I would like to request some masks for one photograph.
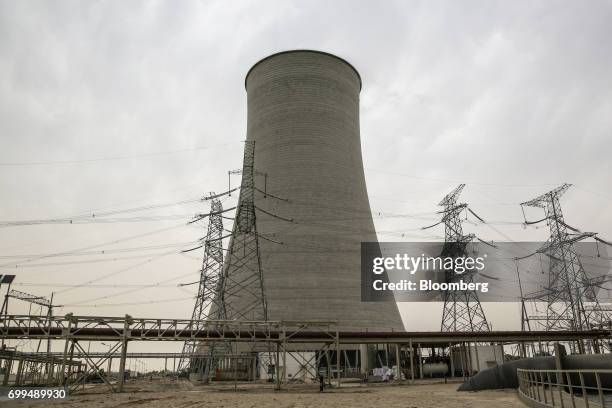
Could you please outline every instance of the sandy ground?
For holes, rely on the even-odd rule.
[[[319,394],[317,385],[294,385],[278,391],[267,385],[239,384],[236,389],[230,384],[219,386],[194,386],[186,381],[155,380],[150,381],[130,381],[125,394],[109,394],[102,388],[93,388],[86,394],[71,395],[67,401],[60,402],[40,401],[1,401],[2,407],[40,407],[44,406],[63,407],[157,407],[187,408],[204,407],[210,408],[231,407],[275,408],[368,407],[394,408],[449,407],[500,408],[525,407],[517,398],[515,390],[497,390],[474,392],[457,392],[458,383],[424,383],[412,385],[344,385],[339,389],[333,388]]]

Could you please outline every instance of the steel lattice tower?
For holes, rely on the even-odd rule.
[[[529,201],[522,203],[521,206],[526,206],[543,208],[545,212],[545,218],[539,221],[547,220],[550,230],[550,237],[546,244],[536,252],[544,254],[549,258],[549,266],[548,286],[544,292],[531,298],[535,302],[546,302],[546,316],[535,316],[528,319],[538,321],[545,330],[589,330],[596,326],[609,323],[609,316],[601,307],[597,299],[593,283],[589,279],[575,250],[574,243],[592,237],[597,239],[596,234],[591,232],[580,232],[565,223],[559,199],[572,185],[566,183],[561,186]],[[568,230],[575,232],[571,234]]]
[[[248,140],[245,144],[240,195],[230,242],[225,262],[223,277],[219,290],[221,308],[223,315],[219,314],[218,319],[257,321],[263,321],[268,320],[267,305],[264,288],[264,282],[261,265],[259,242],[258,238],[254,197],[255,195],[255,170],[254,166],[255,142]],[[240,302],[234,302],[237,298]]]
[[[222,302],[220,303],[218,294],[223,275],[223,250],[222,243],[223,233],[222,202],[217,198],[212,198],[211,203],[207,233],[203,241],[204,253],[197,296],[191,318],[195,325],[193,330],[201,330],[209,319],[222,319],[224,314]],[[211,347],[209,351],[210,357],[195,359],[188,357],[200,348],[196,340],[188,340],[184,345],[182,352],[183,356],[179,363],[179,371],[189,368],[192,373],[202,373],[206,377],[214,371],[214,359]]]
[[[203,269],[202,280],[192,318],[198,321],[199,326],[213,324],[217,321],[227,320],[266,321],[268,317],[259,247],[259,236],[257,232],[255,197],[255,176],[254,159],[255,149],[253,140],[245,143],[241,182],[239,199],[228,249],[224,259],[222,245],[223,237],[222,208],[220,200],[212,199]],[[196,350],[205,357],[191,360],[190,371],[206,382],[211,379],[219,362],[232,352],[232,342],[225,341],[210,343],[205,346],[187,342],[183,354],[188,355]]]
[[[486,331],[490,330],[476,291],[457,291],[450,290],[442,292],[444,303],[441,327],[441,331],[445,332],[456,331]],[[445,208],[439,212],[443,214],[442,221],[445,225],[445,243],[441,254],[442,258],[448,257],[459,258],[467,256],[467,245],[475,238],[473,234],[464,235],[460,216],[463,210],[467,208],[467,204],[457,204],[458,198],[466,184],[461,184],[452,191],[438,204]],[[467,283],[473,282],[473,272],[467,271],[459,276],[453,270],[445,272],[445,281],[449,283],[462,279]]]

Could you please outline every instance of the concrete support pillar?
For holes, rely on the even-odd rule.
[[[279,349],[280,345],[277,341],[276,345],[276,349],[275,368],[276,373],[275,384],[275,388],[276,390],[280,390],[281,386],[280,377],[280,372]]]
[[[563,370],[563,357],[566,355],[565,348],[557,342],[554,343],[555,370]],[[556,379],[558,384],[565,384],[565,376],[560,373],[556,373]]]
[[[283,365],[282,366],[282,380],[283,384],[287,384],[287,376],[286,355],[287,344],[286,339],[286,334],[284,330],[283,331],[283,345],[282,343],[283,348],[282,361]]]
[[[415,375],[414,370],[414,349],[413,345],[412,340],[409,340],[409,348],[410,354],[409,352],[410,362],[410,368],[411,382],[414,382]]]
[[[449,343],[449,360],[450,364],[451,378],[454,378],[455,376],[455,371],[454,360],[452,350],[452,343]]]
[[[389,359],[389,344],[387,343],[385,343],[385,365],[389,367],[390,366]]]
[[[400,352],[400,348],[398,344],[396,342],[395,347],[395,351],[396,371],[396,377],[399,382],[401,379],[401,367]]]
[[[474,350],[476,362],[476,371],[478,372],[480,371],[479,350],[477,343],[475,341],[474,346]]]
[[[462,367],[462,375],[464,380],[464,382],[469,373],[468,372],[467,351],[465,347],[465,343],[463,341],[460,345],[460,356]]]
[[[341,384],[340,360],[340,350],[339,337],[339,333],[337,330],[336,335],[336,361],[337,381],[337,387],[340,388]]]
[[[231,362],[233,370],[234,389],[236,390],[237,388],[238,367],[239,360],[236,352],[234,351],[236,354],[234,358],[230,360],[232,361]]]
[[[470,343],[468,341],[467,346],[467,350],[466,354],[468,362],[467,366],[468,372],[468,376],[471,376],[473,373],[473,363],[472,348]]]
[[[369,374],[369,367],[368,360],[369,362],[368,351],[368,345],[366,344],[360,344],[359,347],[359,353],[360,365],[361,373],[366,375]]]
[[[423,373],[423,357],[421,344],[419,342],[418,346],[418,350],[419,366],[419,375],[422,380],[424,378]]]

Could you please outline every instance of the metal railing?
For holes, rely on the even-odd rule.
[[[612,369],[549,370],[517,369],[519,387],[518,391],[520,399],[529,406],[536,407],[573,407],[612,407]]]

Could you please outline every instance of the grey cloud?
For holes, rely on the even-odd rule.
[[[0,162],[23,162],[108,157],[234,143],[228,146],[151,158],[46,166],[2,167],[0,175],[0,219],[22,219],[60,216],[128,202],[143,203],[180,200],[227,188],[227,170],[239,167],[247,117],[243,77],[253,63],[272,52],[296,48],[314,48],[336,53],[352,62],[363,76],[361,125],[366,168],[410,175],[416,178],[367,171],[373,210],[391,213],[430,213],[422,219],[376,218],[381,240],[410,239],[424,235],[414,230],[434,219],[437,201],[459,181],[468,182],[464,197],[487,219],[520,221],[523,217],[517,204],[565,181],[579,185],[563,199],[569,223],[612,237],[610,150],[612,122],[612,51],[610,47],[612,7],[608,1],[593,1],[586,5],[568,1],[534,4],[527,2],[451,2],[258,1],[152,2],[1,1],[0,6]],[[0,229],[0,246],[6,252],[42,253],[73,248],[157,228],[161,225],[65,226]],[[110,265],[93,265],[86,268],[68,267],[23,272],[22,281],[83,281],[109,272]],[[132,271],[128,280],[139,283],[191,270],[197,275],[198,260],[181,257]],[[188,316],[191,300],[175,304],[124,308],[133,314]],[[188,227],[150,239],[151,243],[196,240],[203,232]],[[547,230],[523,229],[516,225],[497,227],[516,240],[545,239]],[[179,297],[184,292],[151,290],[140,293],[138,299]],[[487,239],[501,239],[497,232],[485,226],[468,226]],[[203,204],[171,208],[170,213],[206,211]],[[59,299],[67,303],[88,297],[74,290]],[[117,314],[117,308],[101,309],[98,314]]]

